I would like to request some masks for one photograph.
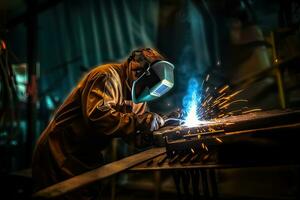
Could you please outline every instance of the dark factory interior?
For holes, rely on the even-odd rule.
[[[73,0],[0,0],[0,199],[20,200],[31,199],[98,199],[117,200],[164,199],[169,200],[228,199],[279,199],[289,200],[300,199],[299,141],[300,125],[300,1],[295,0]]]

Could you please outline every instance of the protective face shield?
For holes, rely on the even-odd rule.
[[[144,102],[151,101],[160,97],[165,94],[173,87],[174,83],[174,65],[169,62],[161,60],[159,60],[149,64],[149,66],[139,78],[133,82],[132,91],[132,99],[134,103],[139,103]]]

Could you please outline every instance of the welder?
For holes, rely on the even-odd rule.
[[[173,71],[175,66],[164,59],[164,57],[156,50],[149,48],[142,48],[133,51],[127,60],[122,63],[116,64],[107,64],[96,67],[86,74],[85,76],[73,90],[55,113],[51,121],[38,140],[34,153],[32,167],[33,178],[35,183],[35,190],[38,190],[100,166],[103,164],[103,157],[101,153],[110,143],[113,138],[118,137],[124,138],[127,141],[135,141],[135,144],[140,144],[143,139],[138,140],[137,138],[151,138],[152,131],[156,130],[165,124],[163,118],[158,114],[149,111],[147,107],[147,102],[158,98],[165,94],[173,87],[174,81]],[[64,199],[95,199],[99,193],[98,186],[93,186],[76,191],[65,196]]]

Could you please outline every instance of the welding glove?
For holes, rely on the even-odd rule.
[[[134,143],[135,147],[139,148],[143,148],[151,146],[153,143],[153,131],[157,130],[164,125],[164,121],[162,117],[159,115],[155,113],[150,112],[146,112],[145,114],[144,112],[145,117],[145,121],[142,123],[144,127],[142,129],[138,130],[134,140],[130,140],[133,141],[134,141]]]
[[[147,121],[146,119],[147,123],[151,124],[150,125],[150,131],[154,131],[157,130],[164,125],[164,120],[161,116],[156,113],[149,113],[148,117],[147,115]]]

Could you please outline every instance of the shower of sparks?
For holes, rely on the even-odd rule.
[[[221,118],[225,118],[233,115],[250,113],[259,111],[262,109],[253,109],[251,110],[246,107],[242,107],[244,103],[249,101],[245,99],[234,99],[244,90],[232,91],[228,84],[221,87],[209,86],[208,82],[211,76],[208,74],[203,81],[200,86],[198,82],[194,77],[189,82],[187,94],[183,100],[184,113],[185,113],[183,125],[189,127],[194,127],[202,124],[206,124],[213,123],[213,121]],[[231,110],[233,104],[241,108],[239,109]]]
[[[251,110],[246,107],[240,107],[249,101],[245,99],[234,99],[244,90],[232,91],[228,85],[220,87],[215,87],[207,83],[210,77],[209,73],[202,82],[200,87],[196,79],[192,79],[189,83],[187,99],[186,97],[185,100],[188,100],[187,107],[184,109],[186,113],[184,121],[184,125],[190,127],[194,127],[198,125],[212,123],[216,120],[221,118],[225,118],[233,115],[250,113],[259,111],[262,109],[253,109]],[[242,109],[231,110],[234,104]]]
[[[196,129],[197,137],[200,141],[201,137],[201,133],[205,132],[214,133],[224,131],[219,128],[216,129],[209,125],[213,124],[218,121],[218,119],[226,118],[230,116],[241,114],[246,114],[260,111],[262,110],[257,108],[253,109],[250,109],[244,105],[249,101],[244,99],[234,99],[244,90],[232,91],[229,85],[227,85],[220,87],[216,87],[212,85],[207,83],[210,78],[209,74],[205,77],[200,86],[196,79],[192,78],[189,82],[187,94],[183,100],[183,107],[184,117],[182,125],[188,127],[196,127],[204,124],[208,124],[208,128],[202,128],[200,127]],[[202,140],[201,145],[202,149],[208,152],[208,146]],[[220,143],[223,143],[223,140],[215,136],[215,140]],[[232,109],[233,105],[237,105],[239,107],[236,109]],[[225,123],[226,126],[233,123]],[[190,129],[187,134],[191,134]],[[192,148],[191,150],[193,153],[194,151]]]

